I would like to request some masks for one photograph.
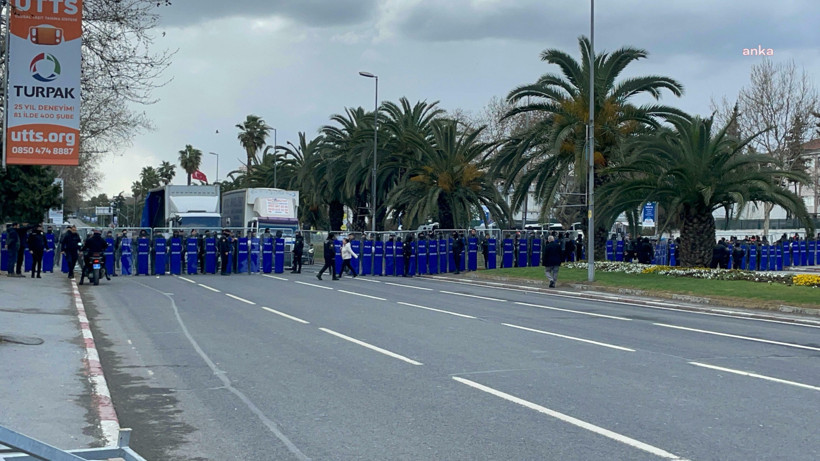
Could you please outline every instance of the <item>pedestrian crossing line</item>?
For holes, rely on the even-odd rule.
[[[635,448],[666,459],[682,461],[684,458],[656,447],[584,421],[514,396],[503,392],[463,378],[457,377],[453,377],[454,380],[461,383],[484,392],[547,415],[559,420],[630,446]]]
[[[193,280],[186,278],[187,277],[178,276],[178,278],[187,282],[196,284],[197,282]]]
[[[593,313],[568,309],[554,307],[535,304],[526,303],[522,302],[516,302],[515,304],[519,305],[539,308],[543,309],[559,311],[591,316],[598,317],[627,321],[631,321],[632,319],[621,317],[602,314]]]
[[[240,297],[230,294],[226,293],[226,296],[230,297],[239,301],[252,305],[256,305],[256,303]]]
[[[628,348],[591,340],[569,336],[530,328],[506,323],[502,323],[502,325],[518,329],[537,333],[581,342],[624,351],[634,352],[636,350]]]
[[[309,286],[323,289],[328,290],[333,290],[333,288],[315,284],[311,283],[304,282],[300,281],[296,281],[295,283]]]
[[[475,298],[493,301],[500,302],[507,302],[506,300],[502,299],[473,295],[462,293],[452,292],[448,291],[440,290],[440,293],[449,294],[459,296]]]
[[[266,274],[261,274],[265,277],[274,279],[284,281],[288,281],[288,279],[286,278],[275,276],[268,275]]]
[[[820,351],[820,348],[816,347],[808,346],[797,344],[764,339],[731,334],[698,329],[678,326],[659,323],[652,323],[655,325],[663,327],[683,330],[726,337],[751,341],[775,345],[809,350]]]
[[[342,334],[326,328],[319,328],[319,330],[353,343],[367,348],[385,355],[404,361],[413,365],[423,365],[422,363],[384,349]]]
[[[216,289],[200,283],[196,284],[201,287],[205,288],[211,291],[219,293],[220,292],[221,292],[220,290]]]
[[[341,293],[364,297],[368,298],[382,301],[386,301],[386,299],[384,298],[369,295],[352,292],[344,290],[337,290]]]
[[[261,308],[265,310],[275,314],[294,321],[304,324],[309,324],[310,322],[301,319],[275,310],[268,307],[266,307],[262,306]]]
[[[386,285],[390,285],[395,286],[408,288],[426,291],[433,291],[433,289],[424,287],[420,287],[416,286],[402,284],[391,282],[385,282]]]
[[[697,362],[687,362],[690,364],[696,366],[739,375],[756,378],[779,383],[795,386],[816,391],[820,391],[820,387],[814,386],[792,381],[790,381],[749,372],[716,366]]]
[[[403,302],[398,302],[398,304],[406,306],[413,307],[437,312],[451,315],[471,319],[475,319],[476,317],[458,313],[438,309],[409,303]]]

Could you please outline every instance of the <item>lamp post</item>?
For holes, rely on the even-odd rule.
[[[588,281],[594,281],[594,238],[595,240],[594,227],[594,145],[595,141],[594,134],[594,67],[595,60],[594,55],[594,0],[591,0],[590,29],[590,47],[589,56],[590,76],[589,107],[589,119],[587,144],[588,150],[588,223],[587,250],[588,272]]]
[[[378,128],[378,76],[369,72],[362,71],[358,74],[367,78],[371,78],[375,79],[375,97],[374,120],[374,143],[372,181],[372,199],[371,203],[372,211],[371,217],[372,225],[372,232],[375,236],[376,228],[376,204],[377,161],[377,150]]]
[[[274,188],[277,188],[277,134],[277,130],[276,128],[272,128],[274,133],[274,151],[273,155],[274,161]]]
[[[216,178],[214,182],[218,182],[219,176],[219,154],[217,153],[211,152],[207,152],[211,155],[215,155],[217,157],[216,164]]]

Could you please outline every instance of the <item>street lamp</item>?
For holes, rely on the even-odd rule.
[[[217,153],[211,152],[207,152],[211,155],[215,155],[217,157],[216,164],[216,178],[214,182],[218,182],[219,174],[219,154]]]
[[[372,211],[371,217],[372,225],[372,232],[375,236],[376,228],[376,203],[377,159],[377,147],[378,125],[378,76],[369,72],[362,71],[358,74],[367,78],[371,78],[375,79],[375,97],[374,120],[374,145],[373,160],[372,183],[372,199],[371,203]]]
[[[274,151],[273,155],[274,161],[274,188],[277,188],[277,130],[276,128],[272,128],[272,129],[274,133]]]
[[[588,272],[588,281],[594,281],[594,241],[595,237],[594,228],[594,145],[595,141],[594,134],[594,67],[595,60],[594,55],[594,0],[591,0],[590,29],[590,49],[589,53],[590,79],[589,104],[589,119],[587,144],[588,152],[588,223],[587,250]]]

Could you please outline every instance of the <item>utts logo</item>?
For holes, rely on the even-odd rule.
[[[57,79],[61,72],[60,63],[53,55],[46,53],[40,53],[31,61],[30,68],[33,77],[40,82],[51,82]]]
[[[74,15],[78,13],[79,9],[77,5],[77,0],[14,0],[14,6],[18,11],[23,12],[49,13],[56,14],[63,13],[69,15]]]

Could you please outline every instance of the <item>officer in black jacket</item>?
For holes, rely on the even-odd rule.
[[[31,278],[37,278],[41,278],[42,263],[43,255],[46,245],[45,237],[42,230],[42,226],[38,225],[29,235],[27,240],[28,246],[32,254],[32,261]]]
[[[79,283],[79,285],[83,285],[84,279],[91,270],[90,258],[91,258],[93,254],[99,254],[101,259],[108,244],[101,235],[101,229],[94,228],[92,235],[87,238],[82,247],[84,264]],[[110,276],[106,271],[106,279],[110,281]]]
[[[8,277],[15,277],[15,264],[19,248],[21,245],[17,231],[18,223],[15,222],[8,226],[7,227],[7,231],[6,248],[8,256]]]
[[[295,237],[295,241],[292,252],[293,254],[293,264],[292,268],[291,273],[301,273],[303,252],[304,252],[304,240],[301,232],[296,232]]]
[[[218,243],[218,249],[221,260],[221,276],[230,275],[228,272],[228,262],[229,256],[233,250],[233,245],[231,241],[229,232],[227,229],[223,231],[222,235]]]
[[[68,278],[74,278],[74,268],[77,262],[78,256],[78,251],[80,248],[81,240],[77,232],[76,226],[72,225],[63,237],[61,241],[61,255],[66,258],[68,269]]]
[[[454,257],[455,265],[455,274],[459,274],[460,270],[461,254],[463,253],[464,247],[463,237],[458,233],[454,231],[453,234],[453,247],[452,249]]]
[[[323,246],[324,265],[317,275],[318,280],[322,280],[321,277],[325,270],[329,269],[332,276],[332,280],[338,280],[335,270],[335,247],[334,243],[335,237],[334,233],[329,233],[327,238]]]

